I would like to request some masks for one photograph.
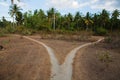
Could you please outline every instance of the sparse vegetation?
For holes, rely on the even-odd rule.
[[[112,55],[111,57],[110,52],[106,51],[105,51],[101,53],[100,53],[98,57],[99,57],[99,60],[103,63],[105,63],[106,67],[109,67],[109,63],[113,61],[112,59]]]

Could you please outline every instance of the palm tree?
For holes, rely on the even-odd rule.
[[[17,12],[17,15],[15,19],[17,21],[17,25],[21,25],[23,21],[23,16],[22,12]]]
[[[116,10],[113,11],[111,19],[111,32],[114,26],[115,27],[117,28],[118,27],[119,19],[118,18],[120,14],[120,11],[116,9]]]
[[[104,28],[107,27],[107,23],[109,22],[109,14],[107,10],[103,9],[101,14],[100,15],[100,21],[102,25]]]
[[[77,28],[77,30],[80,25],[82,18],[81,14],[78,12],[77,11],[74,19],[74,20],[76,24]]]
[[[13,27],[14,25],[14,17],[17,17],[18,16],[18,12],[20,12],[21,8],[19,7],[15,4],[14,4],[10,6],[10,10],[9,13],[11,16],[12,18],[13,16]]]
[[[85,20],[86,27],[86,31],[87,31],[90,24],[93,24],[93,21],[92,20],[89,12],[87,12],[86,16],[84,22]]]
[[[52,8],[47,11],[48,18],[50,25],[52,22],[52,18],[54,22],[53,21],[54,25],[53,27],[55,31],[55,16],[56,12],[55,8]]]

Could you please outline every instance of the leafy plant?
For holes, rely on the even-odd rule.
[[[9,26],[7,26],[6,29],[7,32],[10,33],[15,33],[16,31],[15,27]]]
[[[106,29],[102,27],[98,27],[97,29],[96,27],[95,34],[95,35],[99,35],[102,36],[107,34],[107,30]]]

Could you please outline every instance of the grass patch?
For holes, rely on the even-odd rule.
[[[108,51],[105,51],[100,54],[98,56],[99,61],[100,61],[106,65],[106,67],[109,67],[109,63],[113,61],[112,58],[112,57]]]

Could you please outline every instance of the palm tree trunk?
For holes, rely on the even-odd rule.
[[[13,17],[13,28],[14,26],[14,15]]]
[[[55,30],[55,13],[53,13],[53,30]]]

